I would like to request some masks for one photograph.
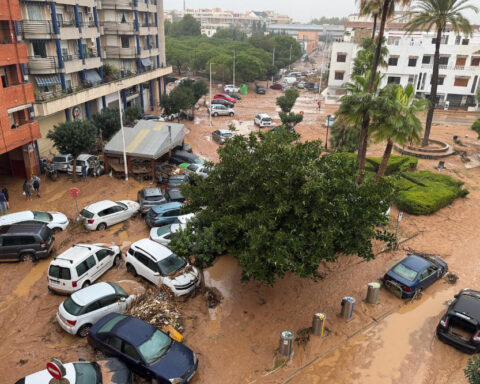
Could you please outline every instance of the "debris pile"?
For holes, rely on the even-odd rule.
[[[454,285],[458,281],[459,277],[455,274],[451,272],[449,272],[445,277],[447,283]]]
[[[214,308],[220,303],[223,298],[222,294],[220,292],[217,288],[213,287],[206,287],[205,292],[205,297],[207,301],[207,304],[208,308]]]
[[[173,295],[166,287],[162,286],[158,288],[148,290],[134,301],[126,313],[149,323],[160,329],[167,327],[169,325],[181,333],[184,330],[183,323],[179,309],[178,309]]]
[[[311,327],[310,327],[300,329],[296,332],[296,336],[295,341],[298,345],[303,347],[304,348],[305,348],[310,339],[310,335],[312,331]]]

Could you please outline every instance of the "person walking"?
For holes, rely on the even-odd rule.
[[[8,202],[6,197],[2,189],[2,192],[0,192],[0,207],[2,214],[7,214],[8,212]]]
[[[32,184],[33,188],[36,193],[37,198],[40,198],[39,190],[40,182],[40,178],[37,176],[33,175],[32,178]]]
[[[26,179],[23,185],[23,193],[26,197],[27,200],[31,200],[31,188],[32,188],[30,183],[29,183],[28,179]]]
[[[6,186],[3,186],[1,191],[5,196],[7,202],[9,202],[9,194],[8,190]]]
[[[86,182],[88,177],[87,174],[87,167],[85,162],[84,162],[81,167],[82,179],[85,183]]]
[[[321,106],[322,102],[319,100],[317,104],[318,106],[318,110],[320,111],[321,110]]]

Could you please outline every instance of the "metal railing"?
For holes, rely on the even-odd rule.
[[[31,74],[39,71],[54,70],[59,69],[58,57],[54,56],[48,56],[44,57],[36,56],[29,56],[29,61],[27,64],[27,70],[29,74]]]
[[[116,34],[117,33],[132,33],[132,35],[135,31],[134,22],[120,23],[115,22],[111,21],[106,21],[101,23],[101,24],[104,28],[104,32],[105,34],[112,33]]]
[[[72,61],[76,60],[80,60],[81,58],[79,54],[62,54],[62,58],[64,62]]]
[[[95,23],[92,19],[91,21],[86,21],[80,22],[80,26],[83,27],[96,27]]]

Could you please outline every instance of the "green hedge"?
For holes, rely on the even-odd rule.
[[[396,183],[397,195],[396,204],[399,209],[410,214],[420,215],[431,214],[444,207],[452,203],[456,198],[466,196],[469,192],[461,187],[464,183],[449,176],[431,172],[432,171],[420,171],[418,172],[401,174]]]
[[[385,175],[390,175],[395,173],[411,171],[417,168],[418,158],[413,157],[409,156],[391,155],[387,164]],[[377,172],[381,163],[382,159],[381,157],[368,157],[366,160],[366,171],[372,171]]]
[[[478,118],[472,125],[472,130],[476,131],[478,135],[478,139],[480,139],[480,118]]]

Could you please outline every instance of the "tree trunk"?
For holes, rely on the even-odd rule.
[[[390,157],[392,150],[393,146],[393,142],[390,137],[387,141],[387,145],[386,145],[382,160],[377,173],[376,176],[376,182],[380,181],[379,180],[384,174],[387,167],[388,161]]]
[[[366,156],[368,141],[368,129],[370,117],[367,112],[363,117],[361,130],[360,135],[360,140],[358,152],[357,157],[358,164],[357,177],[357,183],[360,184],[363,182],[363,178],[362,173],[365,168]]]
[[[77,156],[75,156],[73,162],[73,166],[72,173],[73,181],[76,181],[76,172],[77,160]]]
[[[381,50],[386,22],[389,7],[390,7],[391,0],[384,0],[382,10],[382,14],[379,32],[374,60],[371,73],[371,77],[369,87],[369,92],[372,93],[374,87],[376,75],[380,59]]]
[[[422,142],[422,148],[428,145],[431,128],[436,101],[437,91],[438,85],[439,63],[440,48],[442,32],[442,28],[437,29],[437,35],[436,40],[433,67],[433,71],[431,80],[430,103],[429,109],[427,115],[424,136]]]
[[[181,74],[181,65],[177,65],[177,69],[179,77]]]
[[[378,14],[375,13],[373,16],[373,27],[371,40],[374,41],[375,37],[376,31],[377,22]]]

